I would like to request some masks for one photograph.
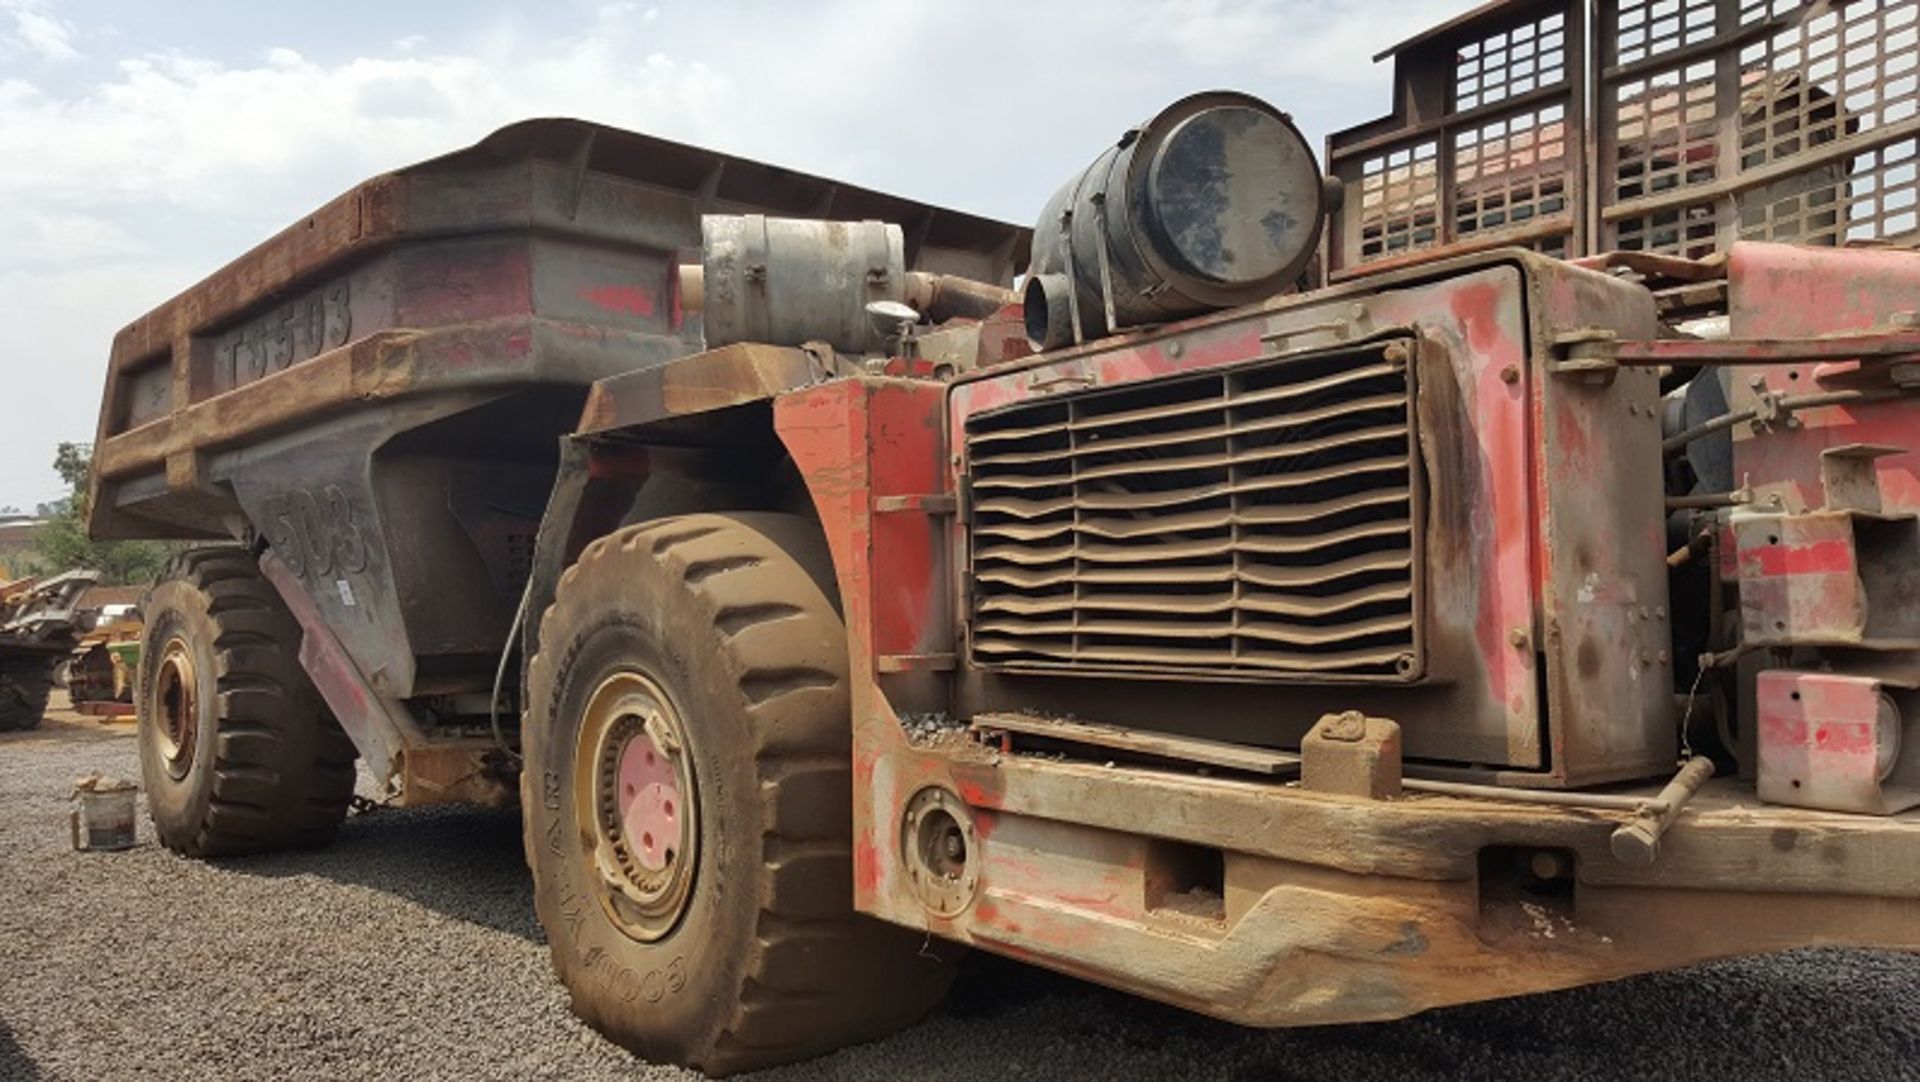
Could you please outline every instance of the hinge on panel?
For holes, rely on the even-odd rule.
[[[1614,331],[1598,328],[1584,328],[1563,333],[1553,339],[1546,369],[1550,374],[1573,377],[1583,382],[1599,385],[1611,384],[1619,368],[1616,352],[1618,337]]]

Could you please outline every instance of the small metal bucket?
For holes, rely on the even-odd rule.
[[[74,849],[108,851],[129,849],[136,844],[135,785],[131,782],[93,776],[81,780],[75,787],[72,797],[80,803],[70,814],[71,841]]]

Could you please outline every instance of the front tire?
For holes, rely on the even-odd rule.
[[[925,937],[857,915],[851,905],[851,736],[845,628],[834,607],[830,563],[813,524],[790,515],[690,515],[631,527],[594,542],[561,580],[529,666],[523,805],[537,908],[576,1014],[644,1057],[722,1074],[798,1060],[891,1032],[917,1021],[940,1001],[952,979],[951,963]]]
[[[317,846],[331,840],[346,813],[355,781],[355,750],[297,662],[302,633],[298,624],[247,551],[229,547],[192,550],[177,557],[142,605],[146,617],[135,696],[143,780],[157,836],[165,847],[198,858]]]

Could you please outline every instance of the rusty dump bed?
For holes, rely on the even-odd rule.
[[[1026,229],[693,147],[575,120],[532,120],[503,129],[470,148],[365,181],[121,331],[114,342],[96,444],[90,530],[101,538],[265,538],[311,599],[288,602],[331,630],[374,691],[395,698],[478,690],[504,638],[556,463],[556,440],[575,424],[589,384],[600,377],[659,364],[702,347],[701,319],[680,305],[674,267],[699,257],[701,214],[737,211],[901,223],[907,268],[1009,282],[1028,245]]]
[[[225,536],[224,501],[207,491],[206,455],[316,417],[355,400],[390,398],[421,391],[549,381],[576,384],[698,347],[699,320],[680,317],[670,275],[681,254],[699,252],[699,214],[746,210],[811,217],[898,222],[906,227],[908,266],[993,281],[1009,279],[1028,242],[1022,228],[699,148],[571,119],[539,119],[508,126],[469,148],[367,180],[121,330],[114,339],[97,443],[92,531],[102,537]],[[499,318],[517,322],[481,335],[473,325]],[[298,380],[271,379],[294,365],[307,366]]]

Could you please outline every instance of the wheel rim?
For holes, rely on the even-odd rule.
[[[155,688],[150,705],[163,759],[169,775],[176,780],[183,778],[191,767],[198,731],[197,685],[192,652],[184,640],[176,637],[167,640],[155,673]]]
[[[592,823],[593,849],[586,857],[605,912],[626,934],[647,942],[669,935],[686,909],[698,861],[697,795],[682,722],[670,699],[655,681],[635,671],[608,676],[591,694],[583,715],[577,752],[574,794],[581,823]]]

